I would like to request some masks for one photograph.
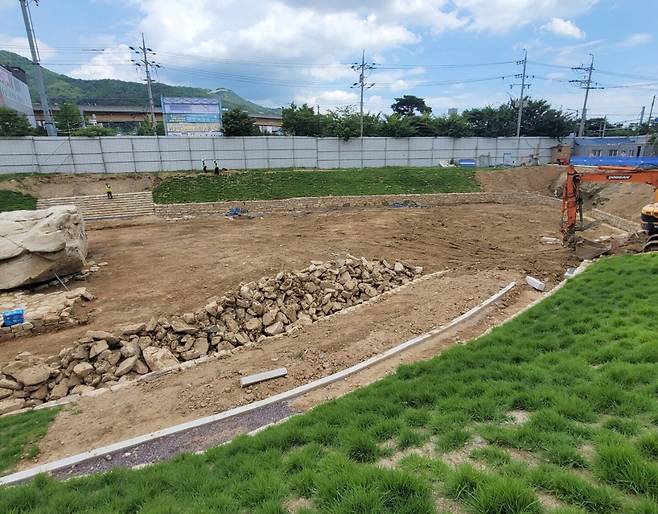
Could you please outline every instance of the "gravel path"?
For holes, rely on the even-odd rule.
[[[136,468],[169,459],[181,453],[189,453],[202,451],[229,441],[239,435],[245,434],[263,426],[283,419],[295,413],[289,406],[287,402],[278,402],[253,411],[174,434],[159,438],[143,444],[111,454],[100,456],[52,473],[54,477],[63,479],[108,471],[114,468]]]

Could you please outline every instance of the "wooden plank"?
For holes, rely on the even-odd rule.
[[[287,370],[284,366],[284,368],[278,368],[274,370],[262,372],[244,377],[240,378],[240,383],[241,387],[247,387],[254,384],[269,380],[283,376],[287,375]]]

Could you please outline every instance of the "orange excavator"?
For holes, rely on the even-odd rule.
[[[656,192],[656,203],[645,205],[641,211],[642,230],[647,234],[642,234],[643,242],[642,251],[658,251],[658,168],[636,168],[609,166],[600,166],[590,171],[578,171],[572,164],[567,167],[567,177],[563,192],[561,230],[565,243],[576,244],[576,232],[585,228],[583,221],[583,202],[580,183],[585,182],[645,183],[653,186]]]

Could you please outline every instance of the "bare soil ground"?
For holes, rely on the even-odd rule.
[[[173,222],[154,220],[108,227],[90,225],[88,232],[90,259],[109,263],[83,284],[96,296],[94,316],[89,324],[56,333],[0,343],[0,362],[6,361],[22,350],[41,355],[52,355],[90,329],[110,330],[132,322],[146,321],[153,316],[179,314],[199,308],[210,297],[235,288],[242,281],[249,281],[284,270],[301,269],[312,259],[327,260],[346,253],[369,258],[401,259],[424,267],[426,272],[449,269],[467,273],[484,270],[506,270],[531,274],[552,284],[560,280],[566,267],[577,263],[571,253],[559,246],[544,246],[538,241],[543,234],[558,237],[559,214],[553,209],[538,206],[529,216],[526,208],[507,205],[466,205],[426,209],[375,209],[320,213],[298,216],[268,216],[261,219],[201,219]]]
[[[564,167],[555,165],[548,165],[544,166],[535,166],[512,168],[484,170],[479,170],[476,174],[477,179],[481,184],[484,191],[491,192],[501,192],[516,191],[533,192],[546,195],[554,196],[555,191],[555,187],[559,182],[560,178],[564,171]]]

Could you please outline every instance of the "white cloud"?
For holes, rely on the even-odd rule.
[[[596,0],[572,0],[568,2],[561,0],[453,0],[454,5],[469,18],[468,27],[474,30],[488,31],[502,33],[533,23],[539,23],[553,18],[556,12],[569,17],[585,13],[599,2]]]
[[[568,37],[577,39],[581,39],[585,37],[585,32],[582,30],[571,21],[556,17],[554,17],[547,23],[541,26],[541,31],[549,32],[554,35],[562,37]]]
[[[630,35],[619,43],[618,46],[624,48],[628,48],[642,46],[649,44],[653,41],[653,36],[648,33],[635,33]]]
[[[28,41],[26,37],[11,37],[4,34],[0,34],[0,48],[13,52],[27,58],[31,59],[31,55]],[[56,54],[55,50],[43,41],[37,38],[37,44],[42,61],[50,58]]]
[[[140,76],[131,62],[131,51],[127,45],[122,44],[114,47],[107,48],[101,53],[92,57],[90,61],[70,71],[68,75],[75,78],[84,79],[99,79],[110,78],[129,81],[140,81]]]
[[[295,96],[294,100],[296,104],[300,105],[305,103],[314,107],[319,105],[322,112],[340,107],[351,106],[355,106],[359,101],[359,95],[353,91],[345,91],[336,89],[316,92],[312,93],[301,92]]]

